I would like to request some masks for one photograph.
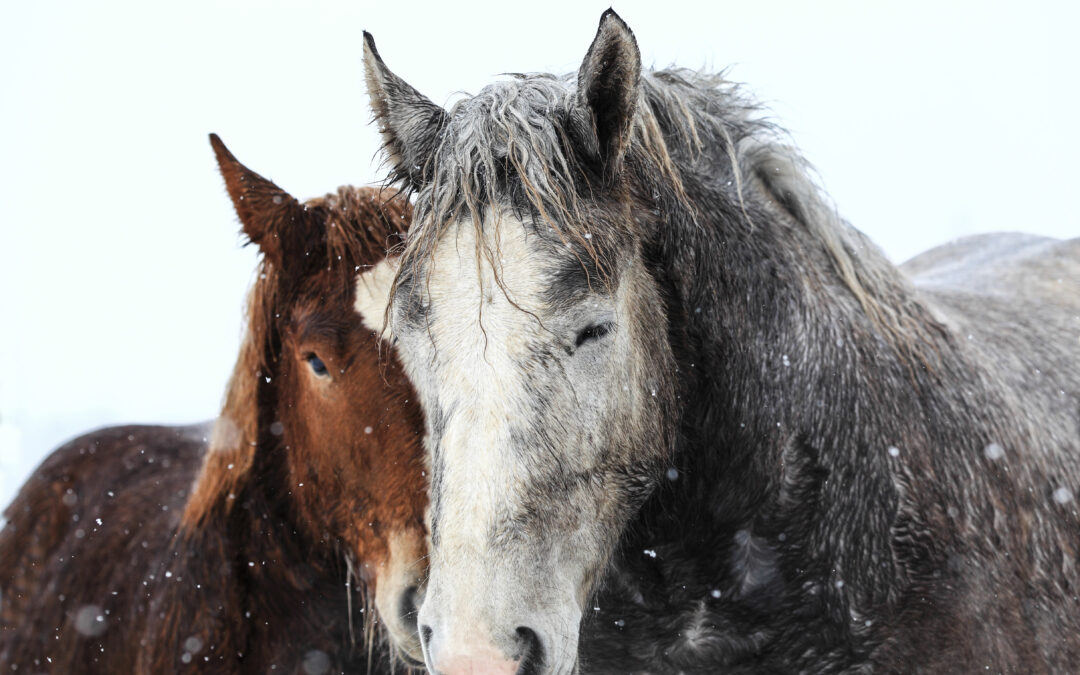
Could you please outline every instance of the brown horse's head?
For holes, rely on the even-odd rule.
[[[211,142],[246,236],[259,247],[263,260],[249,300],[247,332],[205,463],[185,515],[185,525],[196,527],[208,518],[226,514],[252,484],[261,483],[282,502],[284,511],[313,549],[342,553],[369,590],[374,589],[375,605],[394,642],[412,657],[421,657],[416,632],[414,599],[426,569],[425,527],[426,487],[421,446],[422,417],[413,392],[392,352],[364,322],[356,297],[365,293],[364,271],[382,261],[408,223],[408,203],[374,189],[340,188],[336,193],[301,203],[269,181],[244,167],[213,134]]]

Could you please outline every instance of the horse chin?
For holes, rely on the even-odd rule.
[[[506,565],[484,565],[466,556],[457,556],[447,565],[433,565],[427,595],[418,615],[429,670],[444,675],[471,675],[476,673],[540,675],[575,672],[582,609],[573,590],[579,585],[576,579],[566,578],[560,569],[539,569],[522,562]]]
[[[408,668],[421,670],[427,668],[423,660],[418,660],[409,654],[399,650],[397,656]],[[419,648],[419,643],[417,643],[417,648]]]

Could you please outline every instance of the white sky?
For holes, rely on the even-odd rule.
[[[184,423],[214,416],[239,342],[242,300],[256,262],[252,249],[238,249],[237,225],[205,135],[216,130],[239,158],[301,199],[320,195],[341,184],[371,182],[380,176],[361,74],[361,29],[371,30],[388,65],[438,103],[479,88],[503,71],[575,71],[609,2],[278,2],[49,2],[5,2],[0,9],[0,408],[0,504],[5,504],[47,451],[80,431],[119,422]],[[898,260],[966,233],[1017,229],[1061,237],[1080,236],[1075,186],[1080,183],[1080,94],[1078,90],[1080,3],[923,0],[892,2],[783,0],[697,3],[654,0],[613,4],[635,32],[646,64],[726,67],[768,103],[817,168],[842,213]]]

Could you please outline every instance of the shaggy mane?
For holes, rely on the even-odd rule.
[[[838,276],[885,339],[904,356],[918,356],[914,339],[928,320],[890,302],[900,281],[890,267],[862,263],[855,254],[875,245],[843,221],[816,182],[811,167],[790,141],[786,131],[766,119],[761,106],[745,95],[741,86],[718,74],[673,68],[642,73],[642,86],[624,168],[637,210],[700,228],[698,215],[683,187],[681,167],[691,167],[704,155],[727,157],[734,179],[734,198],[747,226],[753,228],[749,205],[777,204],[808,230],[822,246]],[[489,85],[477,95],[455,103],[432,158],[421,173],[432,179],[416,187],[400,172],[390,178],[415,193],[415,217],[391,293],[392,300],[403,280],[414,277],[446,230],[463,218],[470,218],[477,230],[477,264],[486,258],[498,284],[498,224],[494,227],[495,250],[480,243],[485,216],[508,207],[550,227],[563,244],[570,244],[581,261],[590,257],[602,273],[613,265],[591,236],[597,225],[582,217],[581,204],[591,189],[587,171],[574,156],[566,122],[576,103],[575,75],[528,74]],[[626,227],[641,227],[641,217]]]

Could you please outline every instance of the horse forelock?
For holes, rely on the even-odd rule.
[[[519,222],[530,222],[542,236],[550,236],[600,264],[592,233],[585,229],[581,210],[587,170],[571,150],[572,146],[563,121],[573,108],[573,90],[566,79],[547,74],[517,75],[511,80],[493,83],[474,96],[458,102],[450,111],[451,118],[431,159],[430,180],[416,189],[416,213],[394,287],[395,293],[402,280],[421,276],[421,269],[430,259],[439,240],[450,228],[470,221],[477,231],[476,242],[488,241],[483,232],[486,222],[492,227],[491,246],[477,246],[477,263],[485,260],[497,269],[499,214],[510,211]]]
[[[639,225],[643,219],[631,209],[610,219],[596,219],[588,206],[611,186],[605,186],[574,129],[574,117],[582,112],[576,97],[575,75],[529,74],[493,84],[454,105],[428,167],[414,167],[432,178],[423,184],[408,186],[416,195],[416,213],[393,290],[394,294],[403,280],[418,277],[444,233],[470,220],[480,234],[490,214],[508,210],[529,217],[516,220],[531,222],[539,233],[569,247],[577,256],[591,284],[594,270],[605,282],[618,265],[618,244],[648,235]],[[627,152],[625,176],[615,187],[629,205],[639,204],[645,214],[674,209],[695,218],[694,206],[683,188],[678,163],[703,151],[709,129],[696,107],[724,112],[715,121],[721,130],[708,133],[732,144],[745,134],[752,107],[723,75],[709,75],[678,69],[646,74]],[[498,259],[497,233],[494,248],[477,247],[477,263]],[[694,100],[693,94],[718,96],[724,105]]]

